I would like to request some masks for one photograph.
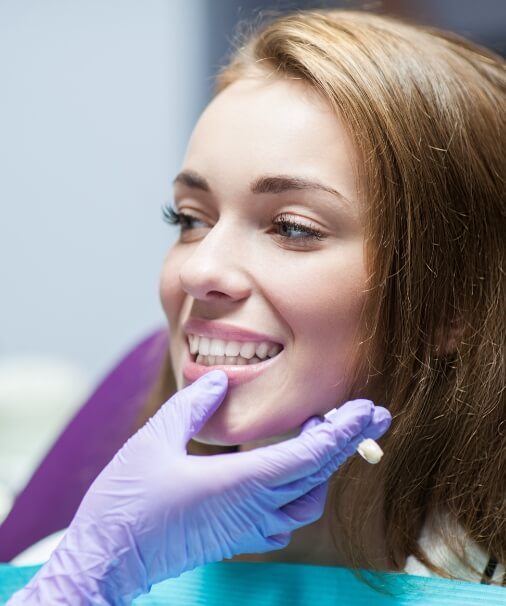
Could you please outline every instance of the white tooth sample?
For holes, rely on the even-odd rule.
[[[247,342],[243,343],[240,350],[240,354],[243,358],[250,359],[254,356],[255,352],[255,347],[256,347],[255,343],[250,342]]]
[[[282,347],[281,345],[277,344],[273,344],[270,348],[268,352],[268,356],[270,357],[274,357],[276,355],[281,351]]]
[[[225,343],[223,340],[219,339],[215,339],[213,338],[210,343],[210,352],[209,350],[210,355],[217,356],[221,356],[225,355]]]
[[[198,352],[199,344],[199,336],[197,335],[191,335],[189,336],[190,344],[190,350],[191,354],[194,354]]]
[[[378,444],[372,439],[369,438],[364,440],[358,445],[357,450],[360,455],[368,462],[371,464],[377,464],[381,459],[384,453]]]
[[[244,358],[239,356],[240,357],[237,357],[236,365],[246,365],[248,364],[248,360]]]
[[[215,364],[217,365],[221,365],[225,364],[225,356],[219,356],[217,355],[215,359]]]
[[[209,355],[210,351],[210,339],[206,337],[200,337],[199,346],[199,353],[202,355]]]
[[[256,364],[262,361],[261,360],[255,356],[248,361],[248,365],[255,364]]]
[[[265,358],[267,355],[270,345],[266,342],[261,342],[256,348],[256,356],[261,359]]]
[[[225,355],[227,356],[234,357],[238,356],[240,351],[241,346],[239,342],[235,341],[230,341],[226,343],[225,351]]]
[[[237,364],[237,356],[233,356],[229,357],[227,356],[224,363],[227,365],[233,365]]]
[[[203,358],[204,358],[203,356],[199,354],[196,359],[196,363],[198,364],[202,364],[203,362]]]
[[[215,363],[215,357],[214,355],[210,355],[206,357],[208,358],[207,359],[208,365],[214,365]]]

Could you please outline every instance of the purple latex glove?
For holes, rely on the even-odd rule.
[[[389,427],[391,418],[389,412],[367,400],[351,401],[327,414],[323,420],[310,419],[296,438],[250,451],[207,456],[187,455],[186,445],[219,406],[226,395],[228,380],[225,372],[214,370],[175,394],[121,449],[93,482],[61,542],[49,560],[26,587],[11,598],[7,605],[71,604],[75,606],[129,604],[136,596],[149,590],[152,584],[209,562],[222,560],[242,553],[265,552],[288,546],[292,531],[317,520],[323,513],[329,476],[352,454],[363,439],[380,437]]]

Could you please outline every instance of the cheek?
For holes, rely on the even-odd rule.
[[[361,316],[366,298],[365,292],[367,277],[364,266],[361,245],[338,251],[329,251],[329,255],[321,255],[316,263],[303,260],[288,271],[276,272],[277,282],[277,299],[274,304],[292,333],[287,352],[290,356],[291,380],[297,382],[299,392],[312,393],[308,401],[315,403],[315,410],[331,402],[342,401],[347,395],[353,370],[356,364],[360,340]]]
[[[363,261],[362,246],[350,246],[340,249],[329,251],[317,258],[300,261],[296,264],[285,265],[282,271],[276,272],[276,288],[278,299],[277,307],[284,310],[284,314],[287,324],[292,327],[294,339],[303,337],[307,344],[332,344],[333,349],[340,342],[343,335],[348,335],[351,329],[355,329],[364,304],[367,277]]]

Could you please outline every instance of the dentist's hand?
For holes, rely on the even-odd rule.
[[[218,561],[242,553],[265,552],[288,546],[292,531],[317,520],[323,513],[329,478],[365,438],[378,438],[389,428],[391,418],[389,412],[365,399],[351,401],[327,414],[322,422],[311,419],[296,438],[250,451],[209,456],[187,455],[186,445],[219,406],[226,395],[228,380],[225,372],[214,370],[177,393],[123,446],[90,487],[63,539],[49,560],[28,585],[11,599],[9,606],[33,604],[128,605],[138,594],[149,591],[151,584],[212,561]]]

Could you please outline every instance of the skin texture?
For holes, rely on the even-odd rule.
[[[269,78],[250,78],[233,83],[214,99],[197,122],[181,170],[196,172],[208,181],[211,193],[176,182],[173,208],[196,218],[191,229],[185,229],[167,254],[161,275],[160,298],[170,326],[173,367],[179,389],[186,385],[181,368],[187,341],[181,325],[190,317],[221,321],[270,335],[285,346],[273,367],[246,384],[231,386],[224,402],[196,438],[204,442],[224,445],[241,444],[243,449],[297,431],[307,418],[325,413],[345,400],[348,376],[356,354],[356,332],[365,297],[364,236],[355,171],[356,153],[344,129],[325,102],[300,81]],[[340,192],[342,198],[321,190],[292,190],[281,193],[251,193],[250,186],[259,176],[294,176],[317,181]],[[272,224],[282,215],[303,225],[317,227],[326,238],[314,240],[299,230]]]

